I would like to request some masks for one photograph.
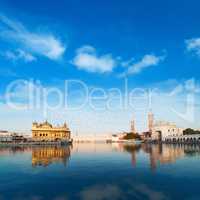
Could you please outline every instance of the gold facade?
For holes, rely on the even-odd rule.
[[[33,148],[32,151],[32,165],[33,167],[40,166],[44,166],[44,167],[49,165],[53,163],[63,163],[65,167],[66,166],[70,157],[70,147],[68,146],[64,148],[62,147],[51,147]]]
[[[33,123],[32,128],[32,137],[34,141],[54,141],[65,140],[69,141],[71,136],[70,130],[69,129],[66,124],[66,123],[62,126],[53,127],[51,124],[46,121],[47,122],[41,123],[43,124]]]

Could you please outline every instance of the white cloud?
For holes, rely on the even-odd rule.
[[[98,55],[96,50],[93,46],[85,45],[77,50],[75,58],[73,60],[73,64],[79,68],[85,70],[89,72],[97,72],[99,73],[112,72],[114,68],[118,65],[119,65],[126,68],[126,71],[121,74],[120,73],[120,77],[123,77],[127,75],[140,73],[144,69],[149,67],[158,65],[162,60],[164,60],[165,56],[157,56],[153,54],[148,54],[144,55],[142,59],[136,63],[134,58],[129,59],[128,61],[124,61],[121,57],[117,58],[113,58],[111,54],[99,55]]]
[[[193,38],[185,41],[187,50],[190,51],[194,52],[197,56],[200,56],[200,38]]]
[[[9,60],[14,61],[14,62],[19,60],[23,60],[25,62],[31,62],[37,60],[36,57],[35,57],[31,54],[20,49],[19,49],[15,51],[7,51],[2,55],[4,56]]]
[[[0,15],[1,28],[0,31],[0,37],[5,40],[5,39],[9,42],[13,42],[17,43],[20,47],[20,48],[24,48],[25,51],[28,51],[35,55],[45,56],[46,57],[52,60],[56,60],[60,58],[64,53],[66,49],[65,47],[58,38],[51,34],[30,32],[24,25],[18,22],[11,20],[4,16]]]
[[[146,68],[147,68],[158,65],[164,58],[164,56],[158,56],[151,54],[147,54],[145,55],[144,55],[142,59],[140,61],[133,63],[128,63],[128,64],[127,68],[128,67],[127,71],[126,71],[122,74],[119,76],[124,76],[132,74],[137,74],[144,70]]]
[[[111,54],[99,55],[97,53],[95,48],[91,46],[87,45],[82,47],[77,50],[75,58],[73,60],[73,64],[79,68],[80,69],[85,70],[89,72],[96,72],[100,73],[111,72],[116,65],[117,63],[117,59],[114,59]]]

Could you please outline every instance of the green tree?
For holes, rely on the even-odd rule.
[[[188,128],[183,131],[183,135],[187,135],[200,134],[200,131],[191,129],[192,128]]]
[[[128,133],[122,138],[126,140],[135,139],[141,139],[140,135],[137,133]]]

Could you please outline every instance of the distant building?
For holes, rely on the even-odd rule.
[[[151,138],[152,133],[148,131],[144,132],[142,132],[141,135],[141,139],[144,140],[150,140]]]
[[[131,122],[131,133],[136,133],[135,127],[135,123],[134,118]]]
[[[28,141],[27,140],[24,136],[24,135],[17,133],[12,133],[12,142],[16,143],[20,143]]]
[[[0,142],[12,142],[12,134],[10,132],[2,130],[0,130]]]
[[[32,125],[32,136],[33,140],[38,141],[51,141],[66,140],[70,140],[71,134],[71,133],[65,122],[63,126],[58,126],[54,127],[49,123],[47,121],[45,122],[40,124],[35,122]]]
[[[113,142],[120,142],[118,141],[123,140],[124,136],[128,135],[126,134],[128,133],[121,133],[119,134],[113,134],[111,140]]]
[[[152,133],[154,124],[154,116],[152,112],[150,111],[148,114],[148,129],[150,130],[147,130],[151,133]]]
[[[173,136],[177,137],[183,135],[183,130],[182,128],[178,128],[176,125],[176,124],[168,122],[163,121],[159,121],[157,122],[153,125],[152,136],[151,136],[153,140],[158,140],[165,141],[169,136]]]
[[[8,143],[12,142],[14,143],[18,143],[26,141],[26,139],[22,134],[11,132],[5,131],[1,131],[0,129],[0,142],[3,143],[3,142]]]

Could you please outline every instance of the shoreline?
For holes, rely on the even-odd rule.
[[[69,141],[65,142],[28,142],[12,143],[0,143],[0,147],[4,147],[15,146],[67,146],[72,144],[72,141]]]

